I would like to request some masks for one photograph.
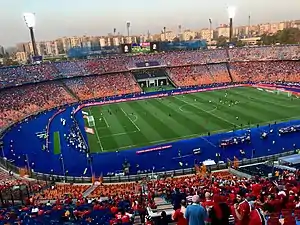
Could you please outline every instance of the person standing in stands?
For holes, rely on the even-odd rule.
[[[184,217],[186,209],[186,202],[187,201],[183,200],[181,202],[181,208],[176,210],[172,216],[172,219],[177,222],[177,225],[187,225],[187,221],[185,217]]]
[[[251,209],[250,204],[245,198],[246,192],[247,191],[243,189],[239,191],[236,196],[236,203],[234,204],[232,212],[234,217],[235,217],[235,225],[249,225],[250,219],[250,213]]]
[[[161,214],[159,222],[159,225],[168,225],[168,220],[167,215],[165,211],[162,211]]]
[[[214,195],[213,198],[213,204],[209,211],[209,217],[211,221],[211,225],[229,225],[229,218],[231,213],[230,210],[229,206],[223,201],[222,202],[222,197],[218,195]]]
[[[199,196],[198,195],[194,195],[192,199],[192,201],[193,203],[186,208],[185,217],[187,219],[188,223],[188,225],[205,225],[205,221],[207,217],[207,213],[204,207],[199,204],[200,200]]]
[[[184,200],[184,196],[183,195],[178,188],[175,188],[174,192],[172,194],[172,203],[174,207],[174,210],[180,209],[181,207],[181,202],[183,198]]]
[[[264,204],[262,208],[256,208],[253,206],[252,205],[252,209],[250,213],[250,220],[249,225],[267,225],[267,221],[265,217],[265,214],[269,212],[267,211],[269,207],[268,204]]]

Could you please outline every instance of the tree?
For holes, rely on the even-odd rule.
[[[216,40],[217,44],[218,47],[222,47],[226,46],[227,42],[227,38],[223,36],[219,36]]]
[[[179,42],[180,41],[179,37],[175,37],[173,40],[173,42]]]
[[[236,47],[241,47],[245,46],[245,43],[240,40],[236,37],[235,36],[232,40],[232,43],[235,44]]]
[[[300,42],[300,29],[296,28],[286,28],[274,34],[268,35],[269,34],[264,34],[261,36],[261,40],[262,44],[267,45],[273,45],[277,43],[284,44],[299,44]]]

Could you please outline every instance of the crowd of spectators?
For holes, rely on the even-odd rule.
[[[45,219],[44,217],[53,217],[59,212],[58,220],[77,221],[90,219],[89,223],[96,224],[106,214],[105,221],[111,224],[129,224],[137,215],[141,216],[141,222],[148,224],[153,224],[147,213],[147,207],[153,210],[158,207],[154,201],[154,197],[160,197],[171,203],[174,209],[171,218],[178,224],[187,224],[187,220],[191,223],[194,206],[202,208],[203,218],[199,217],[202,222],[209,222],[213,225],[218,224],[266,225],[263,221],[268,219],[269,224],[278,224],[279,220],[284,220],[285,224],[295,224],[295,221],[300,219],[300,188],[297,179],[298,173],[290,173],[285,171],[273,178],[267,178],[263,176],[253,177],[249,179],[236,177],[227,171],[216,172],[189,176],[163,178],[156,180],[143,180],[135,183],[101,184],[97,182],[95,190],[88,196],[84,198],[83,193],[89,189],[90,185],[60,184],[54,185],[29,198],[24,205],[16,209],[7,205],[3,210],[0,216],[0,222],[9,220],[12,213],[16,213],[13,221],[18,221],[22,218],[19,212],[27,212],[28,219],[35,221]],[[160,218],[167,224],[168,220],[163,211]],[[37,215],[33,215],[33,208],[37,208]],[[98,210],[107,212],[98,216]]]
[[[268,62],[262,61],[260,62],[238,62],[230,63],[230,69],[232,77],[235,82],[300,82],[300,65],[299,61],[272,61]]]
[[[271,46],[255,47],[237,48],[233,48],[228,51],[229,55],[230,61],[255,61],[276,60],[298,60],[300,57],[300,49],[298,45],[291,45],[287,46]]]
[[[64,80],[65,84],[78,96],[80,100],[87,100],[85,99],[99,98],[127,94],[140,92],[141,90],[131,73],[113,73],[115,74],[110,74],[94,76],[90,77],[77,78],[70,80]]]
[[[47,110],[53,108],[57,106],[75,102],[75,98],[68,93],[63,87],[60,83],[54,82],[49,82],[47,83],[33,84],[15,88],[2,90],[0,96],[0,127],[3,127],[7,125],[12,122],[16,122],[25,117],[36,112]]]
[[[182,87],[202,85],[208,85],[216,83],[224,83],[231,82],[230,76],[229,75],[228,70],[225,64],[212,64],[210,65],[206,65],[190,66],[170,68],[169,70],[169,74],[170,78],[174,81],[176,85]]]
[[[65,85],[81,100],[85,100],[138,92],[141,91],[132,74],[128,72],[120,72],[132,67],[136,63],[141,62],[158,61],[162,64],[167,65],[172,67],[168,69],[169,75],[175,84],[180,87],[203,85],[209,85],[215,83],[242,82],[299,82],[300,62],[291,59],[300,59],[300,50],[299,46],[275,46],[273,47],[254,47],[192,51],[167,52],[145,55],[145,54],[130,56],[124,55],[95,59],[58,62],[0,68],[0,87],[1,91],[0,102],[2,106],[0,110],[0,128],[17,121],[34,112],[40,111],[68,103],[74,102],[75,98],[66,90]],[[21,87],[22,83],[36,82],[70,77],[65,80],[56,82],[26,85]],[[12,89],[2,89],[5,87],[14,86],[18,86]],[[288,61],[278,61],[283,59]],[[86,76],[91,74],[95,76]]]
[[[95,59],[68,61],[49,63],[43,63],[34,65],[30,65],[0,68],[0,88],[18,85],[26,83],[42,81],[52,79],[73,77],[118,72],[123,72],[136,67],[136,63],[142,62],[157,61],[162,65],[173,66],[186,66],[210,63],[218,63],[232,61],[254,61],[277,60],[296,60],[300,58],[300,49],[298,45],[291,45],[287,46],[274,46],[252,47],[225,49],[204,50],[190,51],[185,51],[165,52],[153,54],[143,54],[131,56],[122,55],[106,57]]]
[[[64,61],[62,62],[57,62],[54,64],[57,69],[62,76],[63,77],[67,77],[65,78],[71,77],[82,76],[84,75],[83,72],[82,68],[78,65],[77,61]]]

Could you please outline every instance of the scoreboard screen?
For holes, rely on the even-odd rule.
[[[131,51],[133,53],[147,53],[151,51],[150,44],[150,42],[143,42],[138,44],[134,43],[132,44]]]

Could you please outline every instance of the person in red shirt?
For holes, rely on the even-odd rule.
[[[187,221],[185,217],[184,216],[186,209],[186,202],[187,201],[183,200],[181,202],[181,208],[177,209],[172,216],[172,219],[175,221],[177,221],[177,225],[187,225]]]
[[[123,224],[125,223],[129,223],[130,222],[130,218],[123,209],[121,212],[121,220]]]
[[[250,214],[251,208],[249,203],[245,198],[245,194],[246,194],[244,190],[240,190],[236,196],[236,201],[238,202],[234,204],[234,210],[233,214],[235,218],[235,225],[249,225],[250,221]]]
[[[117,214],[118,210],[118,209],[115,205],[111,207],[111,212],[113,215]]]
[[[257,181],[257,183],[254,183],[252,186],[252,192],[253,196],[258,196],[260,193],[262,189],[262,185]]]
[[[258,208],[256,209],[251,210],[250,215],[250,220],[249,225],[267,225],[267,221],[265,217],[264,212],[262,211],[263,210]]]

